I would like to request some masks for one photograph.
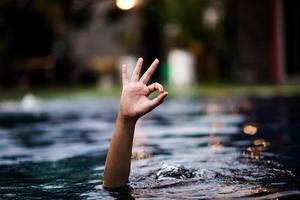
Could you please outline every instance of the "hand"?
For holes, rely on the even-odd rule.
[[[146,85],[157,68],[159,63],[159,59],[155,59],[151,65],[140,79],[140,74],[143,63],[143,59],[139,58],[136,65],[134,70],[130,82],[128,79],[128,74],[126,65],[122,65],[122,80],[123,88],[120,103],[120,115],[126,118],[137,120],[138,118],[147,113],[162,103],[165,98],[168,94],[164,89],[162,85],[158,83],[154,83],[150,85]],[[153,99],[149,99],[150,94],[157,90],[159,91],[159,95]]]

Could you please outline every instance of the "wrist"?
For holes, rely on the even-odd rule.
[[[139,117],[129,116],[124,114],[120,111],[119,111],[117,119],[119,120],[117,121],[119,121],[126,124],[135,124],[137,122],[138,118]]]

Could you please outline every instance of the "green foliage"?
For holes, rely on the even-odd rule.
[[[225,32],[225,28],[226,12],[227,5],[225,0],[168,0],[164,0],[159,12],[161,13],[161,23],[165,25],[169,23],[175,24],[179,26],[180,32],[180,39],[184,45],[188,45],[192,41],[198,42],[205,45],[212,46],[218,49],[222,49],[227,47],[227,40]],[[222,11],[221,16],[217,26],[214,30],[207,27],[204,23],[203,16],[204,11],[209,7],[213,7]]]

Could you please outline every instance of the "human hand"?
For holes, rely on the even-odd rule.
[[[129,82],[127,69],[126,65],[122,65],[122,80],[123,88],[120,103],[120,111],[119,113],[122,117],[136,120],[143,115],[149,112],[156,107],[162,103],[168,94],[164,89],[162,85],[158,83],[154,83],[147,86],[146,85],[157,68],[159,63],[159,59],[155,59],[151,65],[140,79],[140,74],[143,63],[143,59],[139,58],[136,65],[134,70],[130,81]],[[156,91],[159,91],[159,95],[153,99],[150,99],[149,96],[152,93]]]

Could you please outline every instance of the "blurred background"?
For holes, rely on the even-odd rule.
[[[299,0],[246,0],[242,1],[234,0],[177,0],[87,0],[83,1],[73,0],[60,1],[56,0],[1,0],[0,5],[0,78],[1,91],[11,88],[27,92],[33,88],[40,88],[78,86],[88,86],[106,89],[120,86],[118,71],[120,64],[125,63],[132,68],[138,57],[143,56],[147,67],[155,57],[161,60],[161,66],[152,80],[160,81],[172,88],[185,88],[198,85],[249,84],[253,85],[262,84],[274,85],[283,84],[296,84],[300,82],[299,54],[300,48],[300,27]]]
[[[248,199],[300,199],[300,114],[300,0],[0,0],[0,199],[109,199],[110,194],[101,188],[106,154],[117,115],[121,85],[119,74],[120,66],[124,63],[132,70],[138,57],[144,57],[144,71],[156,57],[160,59],[160,66],[150,81],[161,82],[170,94],[164,103],[140,120],[137,125],[133,145],[131,183],[134,189],[132,195],[137,198],[170,199],[206,199],[244,197]],[[163,169],[173,169],[184,173],[198,170],[194,178],[175,173],[175,179],[168,179],[173,172]]]

